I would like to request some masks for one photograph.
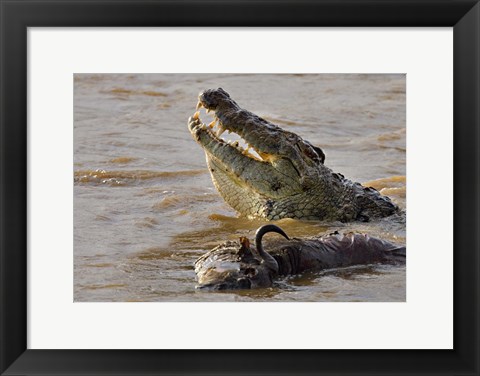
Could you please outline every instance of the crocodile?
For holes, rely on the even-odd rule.
[[[226,202],[241,215],[251,219],[277,220],[283,218],[294,218],[307,220],[360,221],[368,221],[372,218],[386,217],[398,212],[398,207],[388,197],[383,195],[373,188],[363,186],[346,178],[342,174],[334,172],[324,164],[325,155],[322,149],[303,139],[298,135],[282,128],[240,107],[225,90],[220,88],[204,90],[199,95],[195,114],[188,119],[188,127],[192,136],[205,151],[207,164],[215,187]],[[202,123],[199,110],[203,107],[208,112],[212,111],[214,120],[209,125]],[[225,131],[234,133],[240,137],[244,147],[238,142],[228,142],[220,137]]]
[[[385,264],[406,264],[406,247],[363,234],[355,233],[340,234],[336,232],[323,236],[319,236],[306,239],[289,238],[287,234],[278,226],[271,224],[267,224],[258,229],[255,236],[255,246],[251,245],[248,238],[242,237],[237,241],[228,241],[214,248],[199,258],[195,263],[195,270],[198,282],[197,289],[222,290],[230,290],[264,288],[271,287],[277,277],[299,274],[308,271],[319,271],[335,268],[343,268],[356,265]],[[276,232],[286,238],[270,244],[268,253],[263,249],[262,238],[267,232]]]

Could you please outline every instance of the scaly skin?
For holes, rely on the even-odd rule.
[[[406,258],[406,247],[362,234],[349,233],[342,235],[335,233],[325,236],[306,239],[293,239],[277,241],[267,246],[268,254],[264,253],[262,258],[258,251],[261,246],[261,239],[258,235],[254,246],[245,238],[240,238],[240,241],[229,241],[216,247],[199,258],[195,263],[195,270],[198,282],[197,288],[217,290],[263,288],[272,286],[276,278],[280,276],[299,274],[306,271],[319,271],[356,265],[381,264],[405,264]],[[274,231],[280,233],[281,229],[274,225],[266,225],[269,227],[263,234]],[[256,232],[262,231],[265,226]]]
[[[193,137],[205,151],[207,163],[214,184],[226,202],[243,216],[271,220],[286,218],[350,221],[354,220],[367,221],[371,218],[389,216],[398,210],[397,206],[376,190],[351,181],[336,173],[324,165],[325,156],[321,149],[313,145],[294,133],[286,131],[277,126],[238,106],[222,88],[214,90],[206,90],[200,93],[197,110],[201,107],[214,112],[215,121],[208,125],[202,124],[197,111],[188,121],[188,127]],[[226,130],[238,134],[261,158],[256,157],[236,144],[229,144],[218,136]]]

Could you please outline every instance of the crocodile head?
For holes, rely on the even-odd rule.
[[[290,218],[350,221],[351,220],[367,220],[371,217],[384,217],[395,213],[398,208],[388,197],[382,195],[376,190],[351,181],[336,173],[324,165],[325,156],[321,149],[316,147],[296,134],[285,130],[240,107],[222,88],[214,90],[206,90],[200,93],[196,112],[188,121],[188,127],[193,137],[204,149],[208,165],[214,184],[227,203],[244,216],[270,219]],[[201,121],[198,109],[202,107],[213,112],[213,121],[207,125]],[[235,134],[239,141],[228,142],[220,136],[226,131]]]
[[[205,152],[208,166],[215,186],[228,204],[245,216],[275,219],[286,217],[309,217],[304,215],[289,214],[289,203],[294,197],[301,201],[302,196],[308,195],[309,190],[321,180],[321,175],[330,172],[322,168],[325,156],[321,150],[294,133],[286,131],[264,119],[240,107],[224,89],[206,90],[200,93],[198,99],[197,110],[204,106],[208,114],[212,110],[214,119],[208,126],[201,121],[198,110],[188,121],[188,127],[194,139],[201,145]],[[238,142],[229,142],[221,137],[225,132],[237,134]],[[301,210],[295,202],[295,210]],[[306,206],[309,200],[304,201]]]

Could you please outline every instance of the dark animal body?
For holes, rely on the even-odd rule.
[[[291,239],[278,227],[274,225],[266,225],[257,230],[255,246],[251,245],[247,238],[240,238],[240,241],[229,241],[216,247],[198,259],[195,263],[195,270],[198,281],[197,288],[207,288],[216,290],[239,289],[247,289],[272,286],[275,279],[281,276],[293,275],[308,271],[315,271],[359,265],[378,264],[404,264],[406,260],[406,247],[362,234],[349,233],[345,234],[334,233],[324,236],[305,239]],[[262,237],[269,232],[276,232],[288,239],[269,243],[267,252],[263,250]]]
[[[205,152],[207,163],[214,185],[227,203],[243,216],[271,220],[286,218],[293,218],[314,220],[367,221],[371,218],[377,218],[389,216],[397,212],[398,208],[391,200],[374,189],[346,179],[343,175],[334,172],[325,165],[325,155],[323,151],[294,133],[284,130],[278,126],[240,107],[223,88],[207,90],[199,94],[197,110],[202,107],[214,113],[214,121],[207,125],[201,122],[198,111],[188,121],[188,127],[193,137]],[[220,137],[225,131],[234,133],[243,140],[244,147],[237,142],[230,143]]]

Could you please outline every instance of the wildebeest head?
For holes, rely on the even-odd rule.
[[[255,240],[256,246],[251,246],[249,241],[246,237],[242,237],[237,241],[229,241],[216,247],[198,259],[195,263],[195,271],[197,275],[198,283],[197,288],[205,288],[218,290],[246,289],[272,286],[273,278],[277,277],[278,269],[278,265],[274,258],[264,251],[261,243],[263,235],[268,232],[277,232],[288,239],[287,235],[279,228],[273,225],[267,225],[262,227],[257,231]]]
[[[198,259],[195,263],[195,271],[197,274],[198,283],[197,288],[205,288],[217,290],[246,289],[261,287],[266,287],[272,284],[272,271],[256,257],[250,248],[250,244],[247,238],[240,238],[240,241],[229,241],[216,247],[209,252]]]

